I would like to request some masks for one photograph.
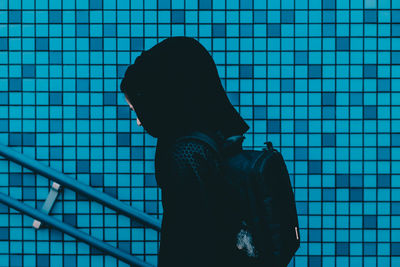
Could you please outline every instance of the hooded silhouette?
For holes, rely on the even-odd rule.
[[[148,50],[143,52],[136,59],[134,63],[128,67],[120,86],[134,107],[136,114],[139,118],[145,130],[154,137],[175,136],[191,130],[220,130],[225,137],[243,134],[250,128],[229,101],[220,80],[215,63],[205,48],[196,39],[185,37],[172,37],[164,40]]]
[[[215,63],[205,48],[196,39],[185,37],[172,37],[164,40],[148,50],[142,52],[127,69],[120,87],[131,103],[145,130],[152,136],[158,138],[155,160],[155,172],[157,183],[161,188],[162,193],[163,215],[158,263],[158,267],[203,266],[243,266],[239,259],[233,256],[235,247],[233,232],[239,227],[230,216],[227,206],[234,202],[222,181],[219,163],[214,151],[203,143],[194,140],[176,142],[177,138],[192,131],[197,130],[207,133],[220,142],[226,141],[229,137],[241,136],[250,128],[229,101],[220,80]],[[242,137],[231,143],[233,149],[242,149]]]

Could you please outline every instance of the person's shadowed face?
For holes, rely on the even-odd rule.
[[[126,95],[126,93],[124,93],[125,99],[128,104],[130,107],[133,112],[134,110],[134,109],[132,105]],[[140,126],[141,126],[141,123],[138,117],[137,116],[137,120],[135,121],[137,121],[137,125]]]

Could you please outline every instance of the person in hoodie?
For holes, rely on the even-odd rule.
[[[171,37],[142,52],[127,69],[120,85],[120,89],[124,94],[127,102],[137,115],[137,123],[143,127],[146,132],[157,139],[155,159],[155,176],[162,193],[163,214],[158,262],[158,267],[245,266],[237,256],[235,234],[240,228],[234,214],[235,199],[224,184],[219,162],[216,153],[206,144],[196,140],[177,140],[181,136],[186,135],[193,131],[200,131],[207,134],[222,145],[228,139],[237,141],[231,142],[230,149],[242,149],[243,134],[250,128],[230,102],[221,83],[216,66],[210,54],[196,39],[187,37]]]

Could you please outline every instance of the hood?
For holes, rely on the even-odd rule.
[[[157,138],[164,137],[175,137],[194,130],[207,131],[219,131],[226,137],[243,134],[250,128],[230,102],[221,83],[216,66],[211,56],[207,51],[197,40],[187,37],[169,37],[148,50],[143,51],[136,59],[134,63],[128,67],[120,86],[121,91],[125,93],[132,104],[138,117],[147,133]]]

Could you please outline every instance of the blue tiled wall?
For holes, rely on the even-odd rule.
[[[287,162],[297,203],[302,244],[289,266],[400,266],[400,54],[400,1],[380,0],[232,0],[227,1],[197,0],[106,0],[35,0],[1,0],[0,5],[0,143],[5,144],[77,179],[161,219],[162,215],[161,197],[154,178],[155,140],[136,125],[135,114],[131,112],[118,88],[126,68],[140,53],[167,37],[181,35],[196,37],[213,55],[229,98],[251,127],[244,142],[246,149],[260,149],[266,140],[270,140],[282,153]],[[0,204],[0,266],[128,266],[56,230],[43,229],[36,231],[31,227],[32,219]],[[55,205],[51,215],[154,264],[157,260],[158,236],[154,230],[146,229],[109,209],[65,189]],[[50,181],[2,158],[0,162],[0,190],[32,206],[40,208],[48,193]]]

